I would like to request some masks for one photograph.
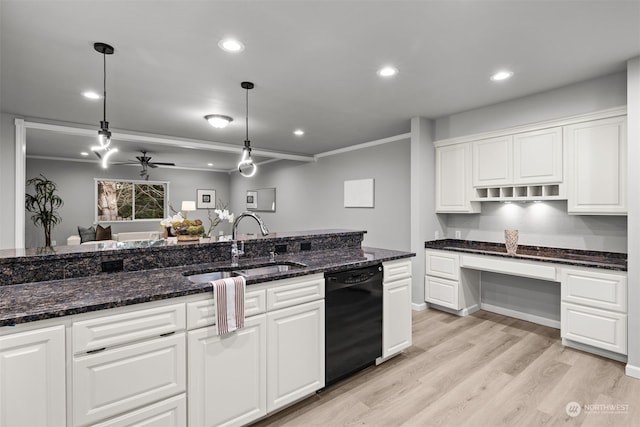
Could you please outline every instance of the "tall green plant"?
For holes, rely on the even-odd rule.
[[[42,173],[41,175],[30,179],[26,181],[27,186],[33,186],[35,191],[35,195],[25,194],[25,206],[26,210],[32,213],[31,219],[36,226],[40,225],[44,228],[45,238],[45,246],[51,246],[51,232],[54,226],[61,222],[61,218],[57,211],[63,204],[63,200],[56,194],[57,186],[53,181],[48,180]]]

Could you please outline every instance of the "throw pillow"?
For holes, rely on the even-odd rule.
[[[106,240],[112,240],[112,235],[111,226],[103,227],[102,226],[98,224],[96,228],[96,233],[95,240],[99,241]]]
[[[86,228],[78,226],[78,232],[81,239],[81,243],[89,242],[91,241],[95,241],[96,239],[96,231],[94,227],[93,226]]]

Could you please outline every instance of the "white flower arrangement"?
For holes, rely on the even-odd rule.
[[[170,227],[175,223],[182,223],[184,220],[184,218],[181,213],[182,212],[178,212],[174,215],[164,219],[160,222],[161,226],[169,228]]]

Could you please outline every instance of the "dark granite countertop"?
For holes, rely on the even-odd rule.
[[[518,245],[517,253],[513,255],[507,254],[504,243],[473,241],[454,239],[443,239],[425,242],[425,248],[494,256],[516,259],[539,261],[561,264],[604,269],[622,271],[627,271],[627,254],[623,253],[595,251],[550,247]]]
[[[8,326],[16,324],[141,303],[213,291],[210,283],[191,283],[186,275],[229,268],[228,262],[213,263],[137,271],[103,274],[88,277],[0,286],[0,326]],[[412,257],[414,253],[366,247],[361,249],[352,248],[315,251],[276,257],[278,262],[294,262],[303,264],[307,267],[279,273],[259,276],[254,275],[247,278],[247,286],[263,282],[324,272],[331,272],[374,265],[381,262]],[[241,259],[239,269],[251,265],[268,262],[267,258]]]

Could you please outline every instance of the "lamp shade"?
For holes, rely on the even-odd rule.
[[[191,211],[195,211],[196,209],[196,202],[194,201],[182,201],[182,203],[181,210],[186,212]]]

